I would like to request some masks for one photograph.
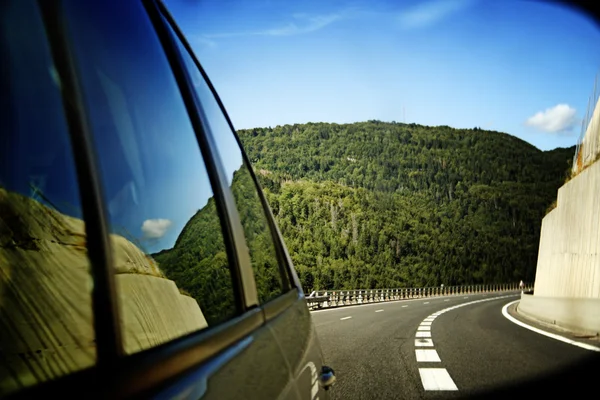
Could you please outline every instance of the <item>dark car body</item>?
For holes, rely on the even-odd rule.
[[[2,148],[0,176],[0,398],[38,398],[325,399],[328,394],[318,381],[324,362],[302,288],[268,204],[219,97],[166,8],[159,1],[19,1],[2,1],[0,48],[2,55]]]

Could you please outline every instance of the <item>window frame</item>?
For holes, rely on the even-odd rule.
[[[256,286],[252,272],[249,253],[246,249],[244,233],[233,195],[228,188],[226,173],[218,154],[216,145],[212,139],[210,125],[194,89],[190,76],[169,30],[169,26],[163,21],[164,15],[154,0],[141,1],[146,4],[149,17],[157,33],[175,76],[198,140],[211,182],[219,216],[225,222],[223,235],[229,244],[228,255],[237,266],[235,281],[236,289],[241,295],[241,299],[238,300],[243,311],[259,306]]]
[[[176,35],[174,40],[178,40],[188,53],[215,99],[222,114],[225,118],[231,133],[234,137],[242,155],[243,162],[247,165],[255,190],[258,195],[270,232],[275,249],[280,273],[282,280],[282,291],[281,295],[263,304],[263,308],[269,308],[269,304],[280,297],[284,297],[288,292],[293,291],[303,296],[302,288],[298,277],[293,267],[293,264],[276,223],[271,209],[267,201],[240,139],[218,94],[205,71],[198,60],[187,40],[179,28],[162,0],[155,0],[159,10]],[[207,118],[202,109],[201,102],[197,100],[199,111],[205,118]],[[190,79],[188,84],[196,97],[195,91]],[[215,153],[219,154],[218,150],[215,146]],[[182,61],[183,67],[187,69],[184,63]]]
[[[61,100],[65,111],[81,199],[81,203],[89,245],[88,250],[94,286],[92,293],[92,308],[97,347],[97,360],[94,366],[8,394],[7,399],[56,396],[62,397],[84,392],[91,398],[125,398],[153,392],[174,379],[202,366],[227,349],[227,361],[232,359],[249,345],[248,337],[265,323],[265,316],[258,304],[254,280],[242,282],[240,275],[243,265],[252,273],[248,252],[239,250],[245,248],[245,239],[231,192],[221,190],[227,187],[224,171],[216,154],[207,142],[206,125],[200,114],[181,60],[167,30],[155,0],[142,0],[143,16],[150,22],[168,61],[191,122],[211,183],[220,220],[230,265],[238,315],[224,322],[131,355],[124,354],[115,281],[115,275],[110,244],[106,206],[103,199],[98,162],[93,144],[87,106],[83,101],[83,94],[65,14],[59,1],[38,0],[37,3],[53,61],[61,81],[62,89]]]

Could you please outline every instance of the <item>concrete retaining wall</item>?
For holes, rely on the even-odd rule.
[[[53,379],[94,365],[96,361],[96,349],[92,308],[92,281],[87,253],[84,221],[64,215],[29,198],[0,189],[0,396],[37,383]],[[125,352],[130,353],[151,347],[207,326],[199,305],[193,298],[182,295],[174,282],[165,278],[153,260],[125,238],[115,235],[111,235],[122,324],[125,331],[123,336]]]
[[[596,334],[600,334],[600,299],[581,298],[549,297],[523,294],[518,306],[518,312],[530,317],[581,333]]]
[[[129,354],[155,346],[208,326],[196,300],[188,296],[182,295],[173,281],[157,277],[132,274],[116,274],[117,292],[119,296],[122,324],[125,330],[123,337],[125,350]]]
[[[596,102],[595,107],[591,116],[583,138],[579,146],[579,150],[572,168],[573,172],[575,173],[579,172],[582,168],[594,161],[600,152],[600,99],[594,99]]]
[[[600,162],[595,162],[559,189],[556,208],[543,218],[535,282],[535,296],[545,297],[550,296],[600,299]]]

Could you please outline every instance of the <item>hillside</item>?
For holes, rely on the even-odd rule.
[[[534,279],[541,220],[565,179],[575,147],[544,152],[526,142],[504,133],[477,129],[470,130],[370,121],[352,124],[313,123],[244,130],[238,132],[268,198],[305,289],[368,288],[503,282]]]

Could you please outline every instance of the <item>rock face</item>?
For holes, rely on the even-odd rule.
[[[82,220],[64,215],[32,199],[0,188],[0,395],[92,366],[96,359],[95,339],[91,297],[93,283],[90,271],[91,266],[87,255],[85,226]],[[175,283],[165,278],[155,261],[126,239],[117,235],[111,235],[117,289],[125,353],[132,353],[151,347],[208,326],[196,300],[181,294]]]

